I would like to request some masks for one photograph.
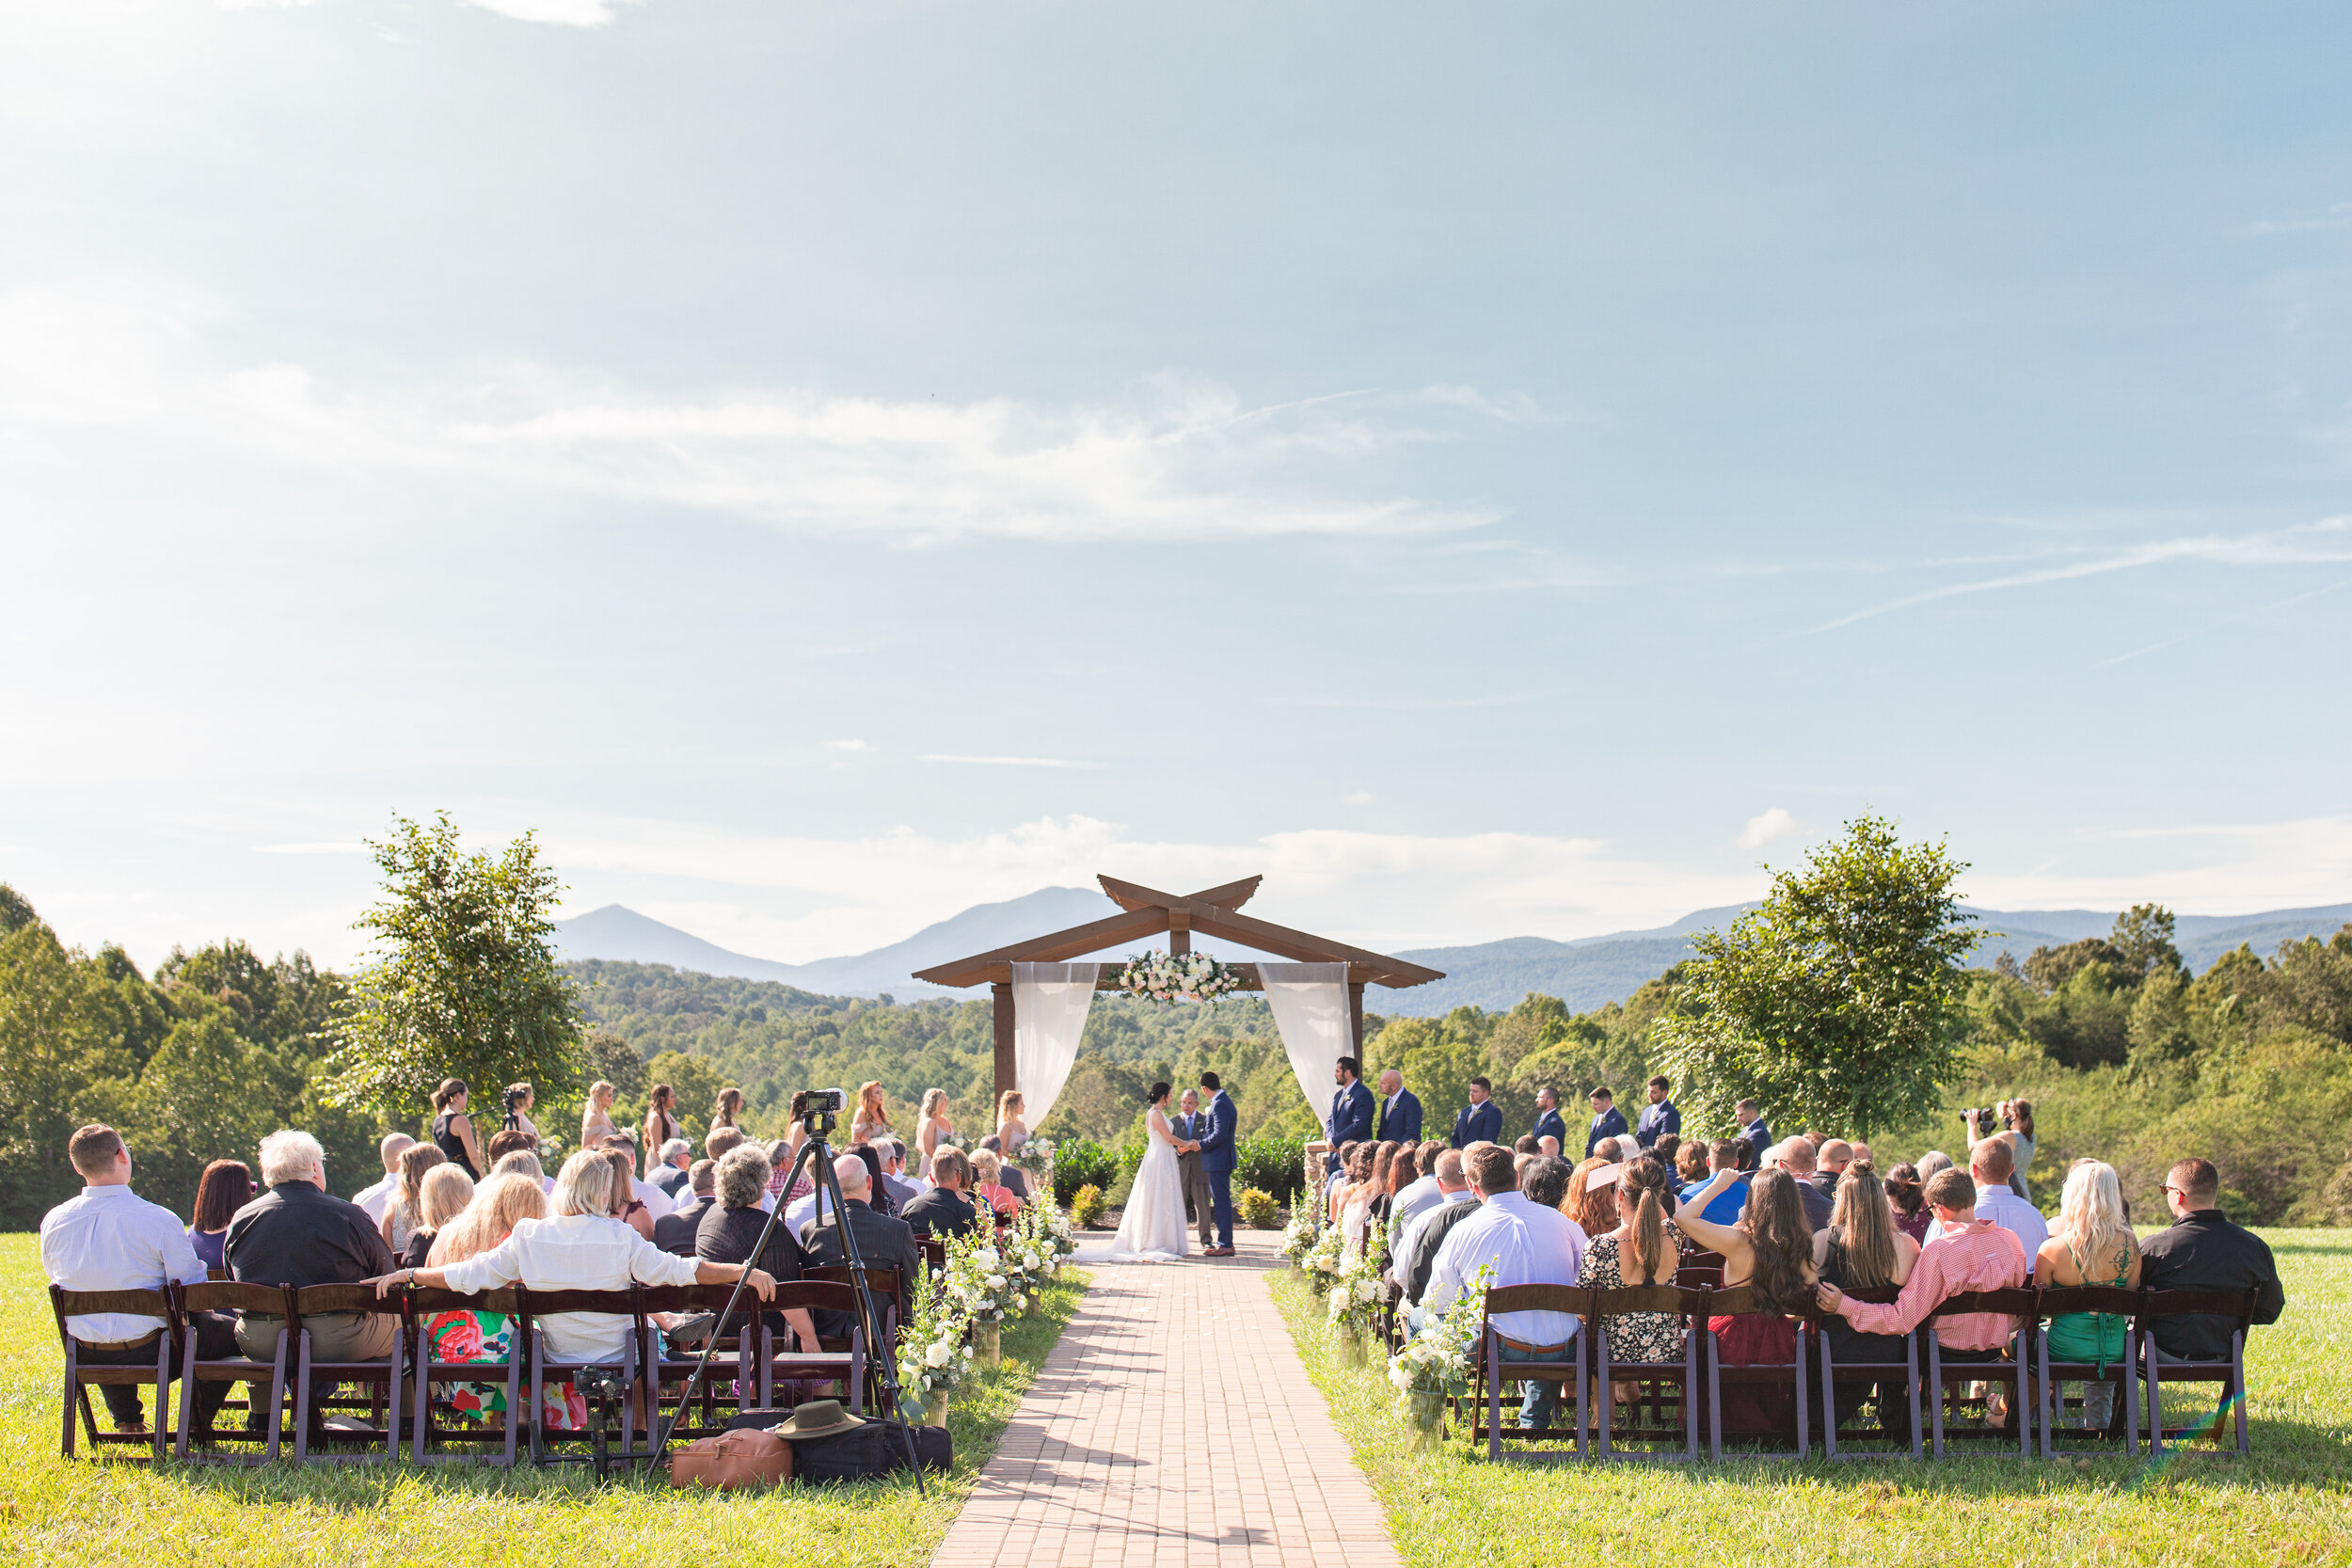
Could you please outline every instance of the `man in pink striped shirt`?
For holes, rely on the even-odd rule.
[[[1941,1235],[1927,1243],[1895,1304],[1878,1305],[1850,1300],[1832,1284],[1817,1287],[1821,1310],[1836,1312],[1858,1331],[1881,1334],[1908,1334],[1947,1297],[1963,1292],[2020,1288],[2027,1283],[2031,1268],[2016,1234],[1976,1215],[1977,1188],[1969,1173],[1955,1168],[1939,1172],[1927,1183],[1925,1195],[1943,1227]],[[1938,1318],[1934,1329],[1945,1360],[1998,1360],[2016,1330],[2016,1320],[2004,1314],[1976,1313]]]

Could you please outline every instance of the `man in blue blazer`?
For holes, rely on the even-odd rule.
[[[1203,1257],[1228,1257],[1235,1255],[1232,1244],[1233,1207],[1231,1193],[1231,1178],[1236,1164],[1234,1138],[1238,1111],[1222,1089],[1218,1073],[1203,1071],[1199,1085],[1211,1096],[1205,1115],[1206,1130],[1196,1138],[1201,1168],[1208,1180],[1216,1238],[1216,1245],[1204,1248]]]
[[[1591,1157],[1595,1148],[1602,1139],[1619,1137],[1628,1133],[1629,1130],[1625,1117],[1613,1105],[1613,1091],[1605,1085],[1593,1089],[1590,1100],[1594,1114],[1588,1133],[1584,1156]]]
[[[1747,1168],[1756,1169],[1761,1167],[1763,1157],[1774,1142],[1771,1128],[1761,1117],[1759,1102],[1752,1099],[1742,1099],[1735,1108],[1735,1119],[1740,1127],[1736,1139],[1747,1143],[1753,1154]]]
[[[1407,1145],[1420,1143],[1422,1121],[1422,1107],[1417,1098],[1404,1087],[1401,1072],[1388,1069],[1379,1077],[1379,1101],[1374,1134],[1375,1141],[1392,1141]]]
[[[1501,1109],[1490,1101],[1490,1083],[1485,1076],[1476,1076],[1470,1081],[1469,1093],[1470,1104],[1458,1113],[1450,1143],[1452,1148],[1458,1149],[1477,1141],[1497,1142],[1501,1137],[1502,1126]]]
[[[1649,1080],[1647,1090],[1648,1104],[1641,1113],[1635,1135],[1638,1145],[1645,1149],[1653,1148],[1661,1137],[1668,1134],[1679,1136],[1681,1130],[1681,1117],[1678,1108],[1669,1099],[1671,1085],[1664,1076],[1656,1076]]]
[[[1549,1085],[1538,1088],[1536,1095],[1537,1115],[1532,1132],[1539,1141],[1548,1136],[1554,1139],[1556,1148],[1565,1151],[1569,1146],[1565,1122],[1557,1109],[1557,1096]]]
[[[1339,1168],[1339,1148],[1347,1142],[1371,1140],[1375,1122],[1375,1099],[1370,1089],[1360,1082],[1359,1062],[1352,1056],[1340,1056],[1335,1066],[1335,1081],[1337,1085],[1327,1127],[1330,1148],[1326,1171]]]

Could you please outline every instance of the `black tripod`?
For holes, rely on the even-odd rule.
[[[846,1209],[826,1141],[845,1098],[839,1090],[817,1091],[821,1098],[812,1102],[809,1093],[795,1098],[793,1111],[806,1136],[745,1265],[745,1277],[765,1252],[803,1167],[809,1168],[817,1191],[820,1225],[828,1201],[858,1302],[858,1312],[881,1388],[885,1415],[899,1418],[900,1433],[920,1497],[928,1495],[910,1430],[898,1409],[900,1391],[895,1365],[895,1351],[882,1333],[883,1319],[875,1307],[853,1230],[848,1222]],[[706,1375],[719,1340],[746,1289],[740,1277],[712,1327],[674,1414],[662,1425],[648,1465],[661,1464],[675,1426],[684,1417]],[[748,1323],[738,1327],[739,1334],[752,1331]]]

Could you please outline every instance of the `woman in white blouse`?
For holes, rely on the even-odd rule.
[[[776,1281],[765,1270],[670,1255],[612,1216],[612,1165],[601,1151],[580,1151],[568,1158],[555,1180],[552,1219],[519,1219],[506,1240],[492,1249],[439,1268],[404,1268],[375,1281],[379,1297],[406,1285],[474,1293],[520,1282],[531,1290],[625,1290],[633,1282],[650,1285],[721,1284],[742,1279],[762,1301],[772,1300]],[[627,1313],[550,1313],[536,1319],[551,1359],[581,1363],[620,1364],[631,1325]]]

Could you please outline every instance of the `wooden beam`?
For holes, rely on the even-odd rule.
[[[1252,896],[1263,879],[1261,874],[1180,897],[1104,875],[1096,878],[1106,895],[1123,909],[1136,911],[1150,905],[1167,908],[1184,904],[1208,904],[1226,909],[1237,909]]]
[[[1244,961],[1230,963],[1226,967],[1239,975],[1239,989],[1246,990],[1263,990],[1258,964]],[[1009,961],[991,964],[975,983],[1009,986],[1013,966]],[[1384,971],[1350,964],[1349,980],[1352,985],[1387,984]],[[1118,963],[1105,963],[1097,982],[1097,990],[1114,991],[1121,989],[1117,977],[1121,968]]]
[[[1000,1101],[1003,1094],[1017,1087],[1017,1060],[1015,1045],[1015,1015],[1011,986],[1009,979],[993,984],[993,1079],[996,1101],[992,1101],[990,1117],[993,1124],[995,1103]]]
[[[1351,978],[1348,989],[1351,1024],[1351,1046],[1348,1053],[1357,1057],[1360,1067],[1365,1047],[1363,1016],[1364,982]]]
[[[962,987],[979,984],[992,978],[986,972],[991,965],[1022,961],[1051,962],[1067,961],[1103,949],[1161,934],[1168,928],[1166,910],[1156,907],[1122,913],[977,955],[937,965],[915,973],[914,977],[943,986]]]
[[[1194,910],[1193,930],[1222,938],[1301,962],[1345,962],[1375,971],[1380,984],[1401,988],[1444,978],[1442,972],[1268,923],[1226,909]]]

